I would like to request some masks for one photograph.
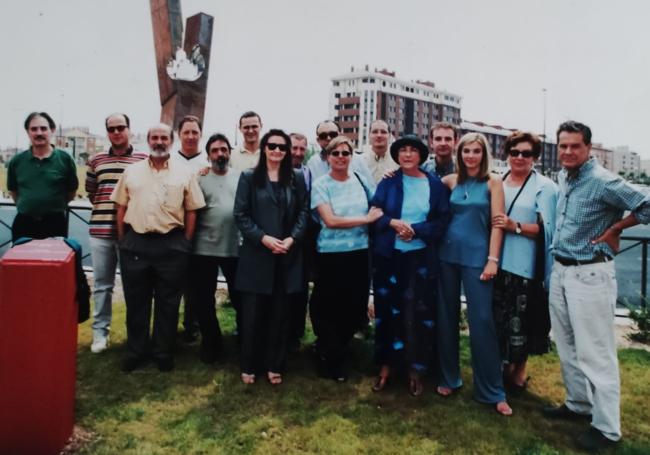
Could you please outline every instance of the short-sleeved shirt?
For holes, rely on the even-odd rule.
[[[147,153],[134,151],[130,146],[124,155],[116,155],[110,148],[108,152],[96,154],[89,160],[87,169],[85,187],[93,206],[89,227],[89,232],[91,236],[99,238],[113,239],[117,238],[116,225],[116,207],[114,202],[109,199],[119,179],[127,166],[147,158]]]
[[[240,234],[235,222],[233,211],[236,191],[240,174],[236,171],[231,169],[224,175],[218,175],[213,172],[199,178],[199,183],[205,199],[206,206],[198,211],[193,253],[199,255],[222,257],[237,257],[240,243]]]
[[[48,158],[39,159],[33,156],[31,148],[14,156],[8,164],[7,187],[10,192],[17,192],[16,206],[18,213],[31,216],[42,216],[46,214],[65,212],[68,204],[68,194],[77,190],[78,186],[78,180],[74,161],[68,153],[59,149],[54,149]]]
[[[242,172],[248,169],[256,168],[260,157],[260,150],[259,148],[252,153],[243,148],[236,149],[232,151],[230,159],[230,167],[238,171]]]
[[[375,183],[378,183],[388,171],[394,171],[400,167],[392,158],[388,150],[381,158],[373,150],[368,150],[361,155],[361,157],[371,173]]]
[[[329,204],[334,214],[343,217],[350,217],[365,216],[368,212],[368,204],[369,196],[367,192],[368,184],[363,176],[358,176],[363,182],[364,187],[354,173],[344,181],[338,181],[332,178],[329,174],[325,174],[314,181],[311,196],[311,208],[315,209],[321,204]],[[368,248],[368,229],[366,225],[349,228],[332,229],[327,227],[321,219],[322,228],[317,239],[317,251],[322,253],[345,252],[359,250]]]
[[[168,159],[163,169],[157,170],[153,167],[151,160],[147,159],[134,164],[126,168],[111,196],[111,200],[120,205],[127,207],[124,220],[136,233],[166,233],[176,228],[184,228],[185,211],[199,209],[205,205],[204,197],[198,183],[196,174],[187,166]]]
[[[198,153],[189,157],[185,155],[179,151],[177,151],[171,154],[170,158],[178,162],[186,165],[192,169],[196,173],[205,168],[210,166],[208,158],[207,153],[201,151]]]
[[[403,201],[400,219],[410,224],[420,223],[426,221],[430,208],[430,188],[428,179],[425,177],[420,178],[403,175]],[[395,249],[402,251],[412,251],[425,248],[426,244],[421,238],[413,238],[410,242],[403,241],[396,237],[395,244]]]

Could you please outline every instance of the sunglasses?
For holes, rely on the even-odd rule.
[[[532,151],[528,151],[510,150],[508,153],[510,156],[516,158],[520,156],[520,155],[524,158],[530,158],[534,156],[534,152]]]
[[[329,153],[331,156],[336,157],[342,156],[343,157],[349,157],[351,154],[351,152],[347,151],[333,151]]]
[[[111,126],[106,128],[109,133],[122,132],[128,127],[125,125],[118,125],[116,126]]]
[[[330,132],[323,132],[317,135],[320,140],[332,139],[336,138],[339,134],[338,132],[334,131]]]
[[[278,149],[282,152],[288,152],[289,150],[289,146],[285,144],[267,143],[266,147],[271,151]]]

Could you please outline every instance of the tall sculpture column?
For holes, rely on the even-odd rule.
[[[150,0],[151,11],[161,107],[161,121],[175,127],[184,115],[195,115],[203,122],[204,117],[213,26],[214,18],[202,12],[188,18],[186,24],[185,38],[183,41],[183,30],[180,0]]]

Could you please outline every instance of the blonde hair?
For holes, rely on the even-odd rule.
[[[471,143],[476,142],[481,146],[482,152],[482,157],[479,171],[476,177],[479,181],[489,180],[490,176],[491,162],[491,148],[487,139],[482,133],[468,133],[463,135],[456,147],[457,183],[462,184],[468,178],[467,169],[462,158],[462,151],[464,147]]]
[[[347,136],[343,135],[339,135],[330,141],[326,148],[326,153],[328,154],[341,144],[345,143],[348,147],[350,152],[353,153],[354,147],[352,142]]]

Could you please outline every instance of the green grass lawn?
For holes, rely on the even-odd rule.
[[[516,414],[510,418],[499,417],[493,409],[473,401],[467,340],[463,339],[462,357],[465,386],[459,394],[449,398],[438,397],[433,391],[433,384],[428,381],[425,395],[417,399],[408,395],[405,382],[394,383],[386,392],[376,394],[370,391],[374,369],[370,362],[371,342],[355,340],[353,347],[354,368],[348,383],[342,385],[315,377],[307,348],[291,357],[284,384],[275,388],[260,379],[254,386],[245,386],[239,382],[235,339],[231,336],[234,312],[228,307],[218,309],[226,334],[227,355],[224,361],[213,366],[205,366],[198,359],[198,345],[179,345],[176,371],[160,374],[154,364],[130,374],[120,373],[120,361],[125,352],[124,304],[115,304],[111,349],[99,355],[90,354],[90,321],[80,327],[78,359],[77,423],[95,434],[93,442],[83,448],[80,453],[107,454],[227,454],[248,453],[271,454],[303,453],[350,454],[451,454],[546,454],[573,453],[573,437],[587,427],[584,423],[550,422],[541,417],[540,408],[549,401],[561,402],[563,396],[558,357],[553,354],[531,359],[529,393],[509,400]],[[649,454],[650,447],[650,352],[623,349],[620,353],[622,377],[622,412],[624,439],[618,453]]]

